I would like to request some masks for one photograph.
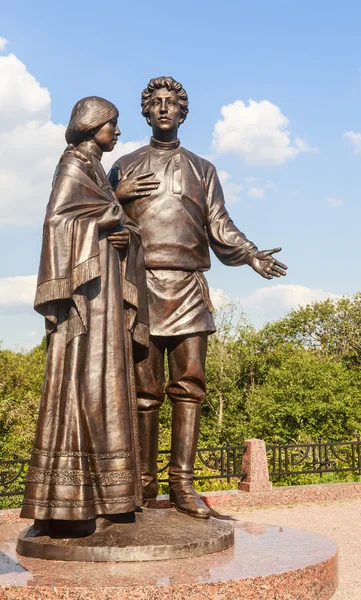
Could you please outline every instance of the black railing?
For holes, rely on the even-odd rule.
[[[194,470],[195,474],[195,480],[225,479],[228,483],[235,478],[239,480],[246,476],[242,471],[242,463],[243,455],[246,449],[246,446],[235,446],[227,445],[222,447],[218,447],[198,448],[197,453]],[[170,450],[165,451],[160,451],[158,461],[159,465],[158,472],[161,476],[157,479],[161,483],[166,483],[168,479],[162,477],[162,473],[167,471],[170,461]]]
[[[4,460],[0,461],[0,497],[4,498],[6,497],[23,495],[24,491],[24,487],[27,468],[29,460]]]
[[[296,444],[275,444],[266,446],[270,478],[279,479],[291,476],[310,474],[317,474],[322,478],[323,474],[332,473],[352,472],[361,475],[361,443],[360,436],[355,436],[354,440],[347,442],[331,442],[320,439],[316,442]],[[221,479],[230,483],[232,479],[241,480],[247,476],[242,471],[242,461],[246,446],[227,445],[219,447],[198,448],[195,465],[195,480],[208,480]],[[19,496],[23,494],[27,468],[29,460],[0,460],[0,498],[5,498],[11,496]],[[166,472],[170,462],[170,450],[161,450],[159,454],[159,483],[167,483]]]
[[[347,442],[337,442],[323,441],[320,437],[317,442],[285,445],[285,444],[266,445],[267,451],[269,467],[269,473],[271,477],[281,478],[294,475],[311,474],[316,474],[321,477],[327,473],[332,473],[353,472],[361,475],[361,445],[360,436],[355,436],[355,440]]]
[[[202,448],[198,448],[195,464],[195,480],[203,480],[222,479],[230,483],[232,479],[241,480],[246,475],[242,473],[242,460],[245,450],[245,446],[235,446],[227,445],[222,447]],[[8,461],[0,461],[0,498],[4,498],[10,496],[22,495],[24,491],[24,486],[27,467],[30,461],[24,460],[10,460]],[[161,483],[165,483],[169,480],[163,476],[168,468],[170,461],[170,451],[163,450],[159,452],[158,467],[159,476],[158,481]]]

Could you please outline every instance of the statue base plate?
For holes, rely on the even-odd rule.
[[[196,519],[180,513],[173,509],[148,510],[134,513],[134,520],[130,522],[116,523],[103,530],[84,537],[60,538],[38,534],[32,526],[20,533],[16,549],[19,554],[27,557],[51,560],[89,562],[136,562],[197,557],[218,552],[230,548],[234,543],[234,533],[232,525],[214,518],[204,519]]]
[[[1,515],[9,511],[0,511],[0,600],[52,600],[56,598],[70,600],[172,600],[221,598],[225,600],[327,600],[331,599],[337,587],[338,561],[337,548],[333,542],[319,535],[295,529],[230,520],[228,524],[234,526],[235,544],[227,550],[203,556],[145,563],[139,562],[99,562],[95,565],[90,562],[70,562],[42,560],[20,556],[15,551],[19,533],[24,527],[24,522],[15,515]],[[193,520],[190,516],[184,523],[190,526]]]

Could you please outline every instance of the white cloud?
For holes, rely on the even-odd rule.
[[[309,152],[313,153],[318,152],[318,148],[309,146],[309,144],[300,138],[298,136],[295,140],[295,145],[299,152]]]
[[[36,330],[30,330],[25,337],[20,340],[14,345],[14,349],[22,351],[28,351],[32,349],[36,346],[41,342],[44,335],[45,335],[45,331],[43,329],[40,334],[40,332]]]
[[[0,279],[0,328],[5,347],[14,347],[14,343],[25,348],[30,348],[40,342],[43,335],[43,319],[32,309],[34,300],[37,278],[35,274],[30,276],[19,276]],[[322,301],[328,298],[338,298],[339,296],[318,288],[311,288],[299,285],[277,284],[263,287],[245,297],[232,298],[221,288],[210,288],[211,301],[217,311],[233,301],[240,307],[250,321],[258,327],[269,321],[284,317],[289,310],[317,301]]]
[[[264,198],[267,190],[275,190],[276,188],[275,184],[270,180],[267,180],[263,186],[253,186],[249,188],[248,193],[247,191],[248,196],[256,198]],[[252,180],[254,178],[247,178]]]
[[[222,119],[218,120],[214,128],[213,139],[213,149],[219,153],[231,153],[242,157],[247,164],[272,165],[279,165],[303,152],[313,152],[317,150],[308,146],[306,142],[297,137],[292,143],[291,133],[287,128],[289,124],[288,118],[283,114],[278,106],[266,100],[258,102],[250,100],[248,106],[240,100],[221,108]]]
[[[360,154],[361,152],[361,133],[357,133],[353,131],[349,131],[344,134],[344,138],[353,146],[354,153],[356,154]]]
[[[258,198],[263,198],[265,194],[265,189],[260,187],[251,187],[248,191],[248,196]]]
[[[229,182],[230,176],[226,171],[219,171],[218,175],[221,182],[225,198],[227,205],[231,205],[235,204],[240,201],[239,193],[243,190],[243,186],[240,184],[236,184],[230,181]]]
[[[0,225],[26,225],[34,223],[41,223],[48,199],[53,173],[58,159],[66,144],[64,138],[65,127],[52,122],[50,118],[50,95],[48,90],[42,87],[27,70],[25,65],[14,54],[0,57]]]
[[[51,119],[51,99],[48,89],[41,86],[32,74],[28,72],[25,65],[12,53],[7,56],[0,56],[0,225],[24,226],[42,223],[49,196],[54,170],[61,155],[66,146],[65,137],[65,125],[55,124]],[[105,169],[109,168],[120,155],[131,152],[147,142],[142,140],[133,142],[120,143],[114,152],[104,156]]]
[[[9,277],[0,279],[0,311],[6,309],[10,308],[15,310],[21,308],[21,306],[26,306],[33,305],[37,279],[37,275],[32,275],[28,276],[21,276]]]
[[[248,185],[253,185],[259,182],[259,177],[249,176],[251,177],[246,177],[245,180]]]
[[[219,179],[222,185],[222,186],[229,180],[230,176],[230,175],[228,172],[224,171],[219,171],[218,174]]]
[[[211,301],[213,305],[216,310],[221,308],[231,302],[231,298],[226,294],[224,290],[220,288],[216,289],[210,288],[210,295]]]
[[[2,37],[0,37],[0,51],[6,50],[5,49],[8,43],[8,40]]]
[[[310,288],[305,286],[290,284],[278,284],[268,287],[263,287],[258,289],[247,297],[239,298],[239,301],[245,310],[250,309],[262,311],[265,316],[289,311],[298,307],[306,305],[316,301],[322,301],[328,298],[336,298],[336,295],[318,288]]]
[[[216,309],[219,309],[233,301],[244,313],[247,319],[257,327],[261,327],[267,322],[282,318],[291,310],[318,301],[323,301],[329,298],[335,299],[340,296],[318,288],[310,288],[305,286],[292,284],[275,284],[259,288],[247,296],[234,298],[229,297],[223,289],[210,289],[211,300]]]
[[[326,200],[331,206],[335,207],[339,207],[344,205],[344,200],[340,198],[331,197],[327,197]]]
[[[0,57],[0,126],[2,131],[11,130],[16,126],[23,125],[31,121],[39,121],[43,123],[49,120],[50,116],[50,95],[48,89],[41,87],[33,75],[28,72],[25,65],[13,54]]]

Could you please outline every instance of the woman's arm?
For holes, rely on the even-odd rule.
[[[116,229],[120,225],[122,225],[122,218],[124,214],[122,208],[118,203],[112,202],[103,214],[103,215],[99,217],[97,221],[99,233],[106,230],[112,230]]]

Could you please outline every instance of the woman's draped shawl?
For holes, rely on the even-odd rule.
[[[75,520],[92,519],[99,515],[134,511],[141,502],[141,488],[137,406],[132,355],[132,339],[145,346],[148,340],[147,301],[142,247],[138,229],[124,215],[114,196],[97,185],[91,163],[71,151],[64,154],[57,168],[44,226],[43,240],[35,307],[46,319],[48,338],[48,352],[44,384],[33,451],[28,471],[21,516],[26,518]],[[130,242],[124,259],[107,239],[107,231],[99,234],[97,222],[102,215],[107,216],[114,211],[121,216],[121,221],[130,231]]]
[[[72,318],[72,325],[68,340],[74,335],[87,333],[86,307],[77,292],[82,285],[100,276],[99,239],[97,219],[110,209],[120,212],[122,222],[130,232],[130,242],[125,259],[122,263],[124,300],[129,306],[128,315],[129,329],[132,329],[133,340],[148,347],[149,341],[148,311],[144,260],[139,228],[129,220],[116,200],[112,198],[94,182],[87,166],[78,158],[66,152],[56,169],[53,182],[53,187],[47,209],[43,232],[43,239],[34,309],[45,317],[47,334],[55,330],[58,322],[58,300],[73,300],[78,314]]]

